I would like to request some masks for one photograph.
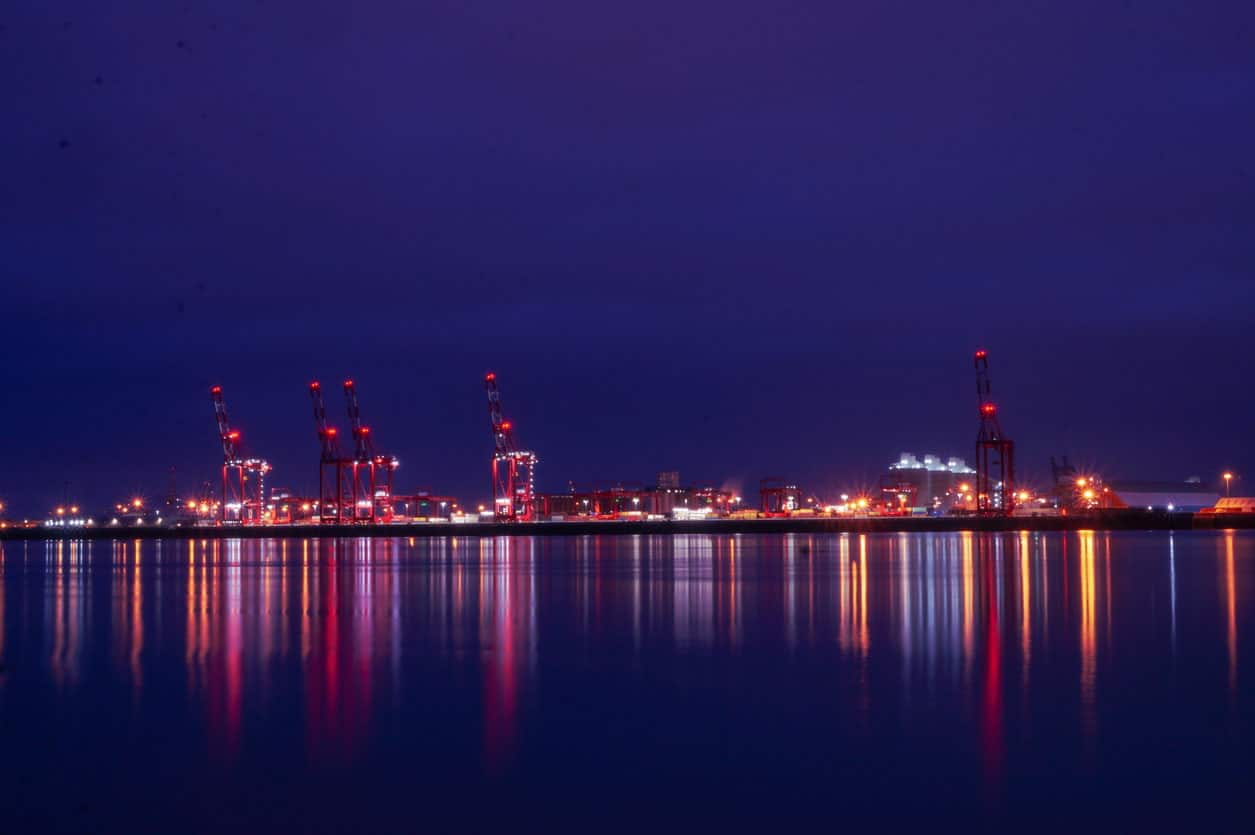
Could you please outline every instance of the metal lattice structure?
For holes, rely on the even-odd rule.
[[[362,423],[355,383],[351,379],[344,382],[344,390],[351,432],[354,442],[354,453],[350,467],[351,493],[352,506],[349,521],[371,523],[392,521],[393,474],[399,465],[398,459],[394,456],[375,453],[370,428]]]
[[[314,380],[309,388],[320,446],[318,514],[320,524],[347,523],[352,518],[349,512],[352,508],[346,502],[352,494],[351,473],[352,460],[341,455],[337,429],[329,425],[320,383]]]
[[[252,525],[265,523],[264,482],[271,468],[265,459],[243,457],[240,432],[232,428],[227,414],[221,386],[213,386],[210,390],[218,432],[223,451],[221,498],[218,523],[226,525]]]
[[[991,397],[991,387],[987,352],[981,348],[974,353],[978,402],[979,428],[975,446],[977,475],[976,480],[976,512],[984,516],[1011,515],[1015,504],[1014,443],[1003,434],[998,417],[997,408]]]
[[[500,394],[495,373],[489,372],[484,378],[494,442],[492,466],[493,508],[495,520],[502,522],[520,522],[533,521],[536,517],[536,502],[534,488],[534,469],[538,459],[533,452],[518,449],[514,436],[512,424],[503,417]]]

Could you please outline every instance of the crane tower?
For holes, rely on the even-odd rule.
[[[538,460],[533,452],[518,449],[514,438],[512,423],[503,418],[500,395],[495,373],[489,372],[484,379],[490,418],[494,439],[494,451],[492,463],[493,508],[495,520],[501,522],[523,522],[534,521],[536,517],[536,504],[534,492],[534,467]]]
[[[981,348],[975,352],[974,359],[978,397],[979,428],[975,446],[977,475],[976,482],[976,512],[982,515],[1010,515],[1014,509],[1015,500],[1014,485],[1014,443],[1003,434],[997,414],[997,406],[992,402],[987,352]]]
[[[394,456],[375,453],[369,427],[363,424],[354,381],[350,379],[343,383],[351,432],[354,442],[354,453],[350,466],[352,510],[348,520],[356,522],[390,522],[392,518],[393,474],[399,465],[398,459]]]
[[[313,381],[309,388],[320,446],[318,518],[322,524],[334,523],[339,524],[351,521],[351,505],[347,503],[352,494],[352,460],[341,456],[337,429],[328,423],[321,387],[319,381]]]
[[[271,468],[269,463],[263,459],[243,457],[240,431],[231,428],[220,386],[214,385],[210,390],[217,426],[223,450],[222,488],[219,515],[220,525],[252,525],[265,523],[264,481]]]

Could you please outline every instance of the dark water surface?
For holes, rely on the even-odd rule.
[[[465,831],[506,825],[586,830],[756,828],[766,832],[811,822],[829,829],[972,829],[1255,831],[1255,532],[598,537],[415,540],[377,539],[4,544],[0,568],[0,831]]]

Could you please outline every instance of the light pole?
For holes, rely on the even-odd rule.
[[[1226,487],[1226,497],[1231,497],[1231,483],[1234,476],[1232,472],[1224,472],[1222,477],[1223,477]]]

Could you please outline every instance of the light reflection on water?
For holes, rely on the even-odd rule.
[[[1161,722],[1185,700],[1204,712],[1217,690],[1227,703],[1224,732],[1244,736],[1252,699],[1242,691],[1241,630],[1247,625],[1255,584],[1255,537],[1247,533],[1116,534],[1085,531],[1073,534],[948,534],[396,539],[298,539],[6,544],[0,557],[0,658],[13,672],[0,674],[0,728],[15,734],[13,706],[104,702],[124,691],[130,724],[144,726],[154,714],[212,762],[242,762],[294,718],[301,723],[299,745],[274,743],[279,755],[314,764],[356,762],[383,756],[391,737],[436,720],[412,713],[418,699],[445,713],[443,731],[463,741],[473,733],[482,780],[562,769],[547,760],[553,739],[566,739],[565,699],[588,710],[581,698],[604,677],[635,695],[601,694],[611,713],[669,727],[651,699],[664,686],[693,687],[686,666],[712,677],[710,728],[745,694],[786,712],[802,682],[829,690],[830,716],[811,725],[832,746],[874,742],[892,714],[892,743],[923,759],[955,757],[971,745],[971,773],[992,797],[1012,790],[1039,745],[1069,774],[1101,774],[1134,708]],[[759,751],[787,756],[803,742],[740,726]],[[948,718],[953,745],[940,754],[916,739]],[[1209,678],[1219,651],[1223,675]]]

